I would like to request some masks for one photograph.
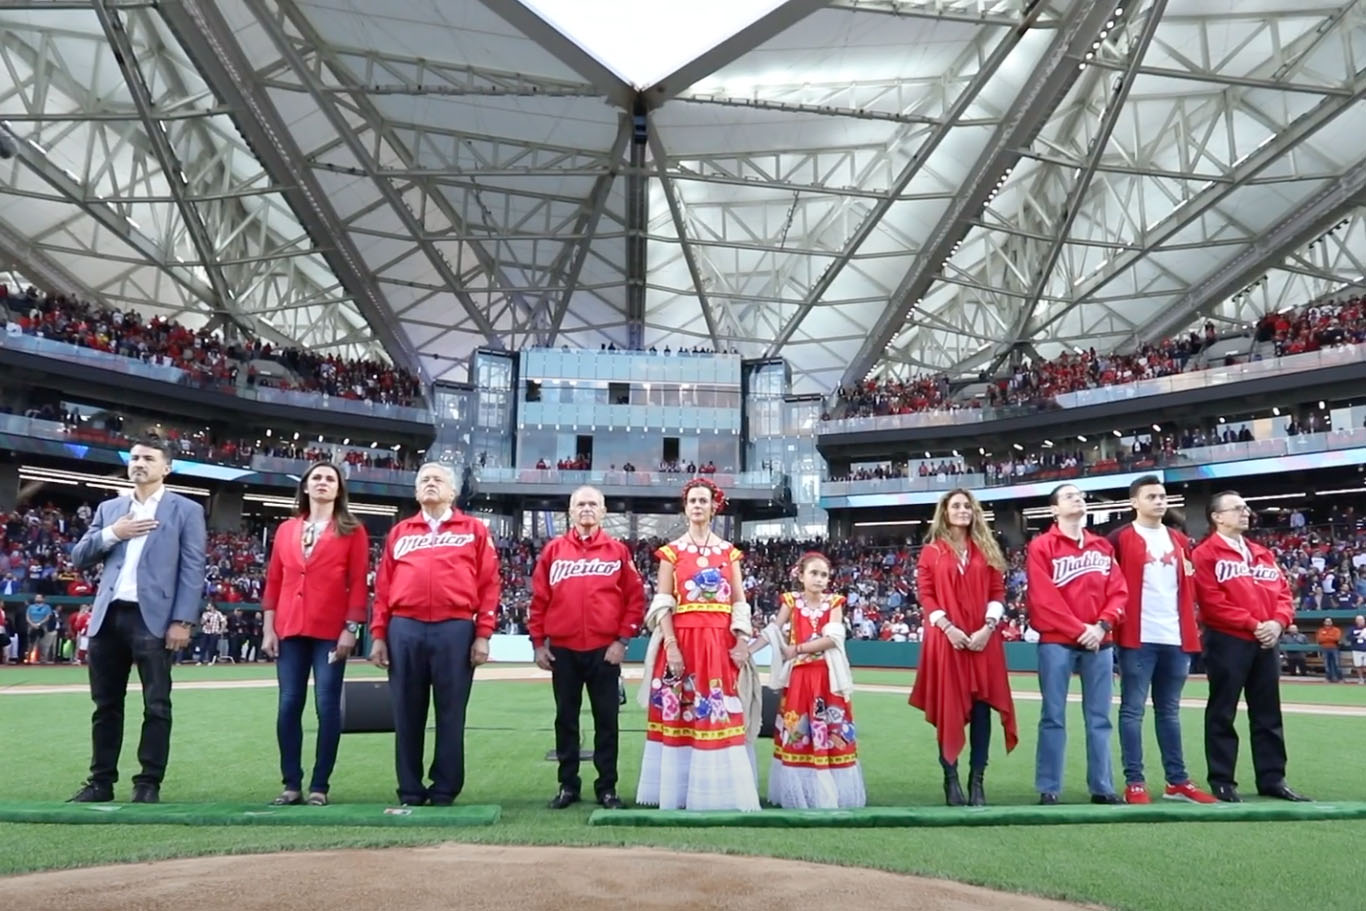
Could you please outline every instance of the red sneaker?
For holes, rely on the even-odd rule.
[[[1150,798],[1145,784],[1141,782],[1133,783],[1127,785],[1124,793],[1124,799],[1126,804],[1150,804]]]
[[[1212,804],[1217,802],[1214,796],[1196,787],[1190,780],[1177,785],[1167,785],[1162,798],[1170,800],[1180,800],[1200,804]]]

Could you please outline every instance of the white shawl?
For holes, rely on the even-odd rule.
[[[852,673],[845,649],[846,631],[843,623],[829,622],[821,629],[821,635],[833,640],[834,646],[821,653],[826,666],[831,691],[846,699],[851,698],[853,693]],[[788,686],[795,659],[782,659],[781,654],[784,637],[775,624],[771,623],[760,632],[774,652],[770,661],[769,688],[780,691]]]

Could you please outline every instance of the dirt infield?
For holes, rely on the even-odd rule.
[[[995,891],[951,882],[862,869],[762,858],[678,853],[646,848],[503,847],[450,844],[433,847],[214,857],[47,872],[0,879],[7,907],[36,911],[104,911],[135,908],[139,911],[179,911],[189,904],[200,911],[307,911],[340,902],[352,907],[401,907],[408,911],[515,909],[522,911],[602,911],[606,908],[652,911],[748,909],[773,906],[779,895],[837,896],[839,905],[908,911],[976,911],[983,908],[1017,911],[1060,911],[1084,906]]]

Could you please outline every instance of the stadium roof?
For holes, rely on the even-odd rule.
[[[1362,220],[1366,15],[1362,3],[1303,0],[718,0],[689,4],[600,0],[182,0],[23,0],[0,8],[0,59],[13,85],[0,91],[0,118],[20,153],[0,166],[0,265],[41,284],[198,324],[234,322],[274,340],[353,354],[380,352],[433,378],[464,378],[464,361],[476,346],[633,344],[738,348],[745,356],[784,355],[795,367],[799,391],[825,391],[879,369],[902,374],[986,369],[1015,348],[1049,358],[1067,347],[1118,348],[1168,335],[1206,318],[1236,324],[1362,282],[1366,235]]]

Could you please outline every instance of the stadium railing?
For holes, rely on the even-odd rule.
[[[1254,379],[1316,370],[1359,362],[1366,357],[1366,345],[1347,345],[1312,352],[1267,359],[1230,366],[1222,366],[1130,383],[1099,387],[1060,394],[1047,399],[1015,405],[936,410],[906,414],[838,419],[820,422],[817,433],[821,435],[918,428],[971,423],[984,423],[1041,412],[1111,403],[1196,389],[1222,386]]]
[[[116,354],[22,333],[0,332],[0,347],[11,350],[142,378],[213,391],[259,402],[394,419],[426,424],[434,424],[434,414],[429,408],[398,405],[327,395],[323,393],[255,386],[225,384],[213,378],[203,377],[177,367],[150,363]]]
[[[1264,458],[1277,458],[1366,447],[1366,429],[1331,431],[1240,443],[1229,443],[1183,449],[1173,454],[1155,454],[1104,462],[1070,469],[1041,469],[1021,475],[1012,474],[990,475],[980,473],[843,481],[821,481],[821,496],[840,496],[856,494],[945,491],[958,487],[977,489],[1034,482],[1127,473],[1155,468],[1195,468],[1199,466]]]

